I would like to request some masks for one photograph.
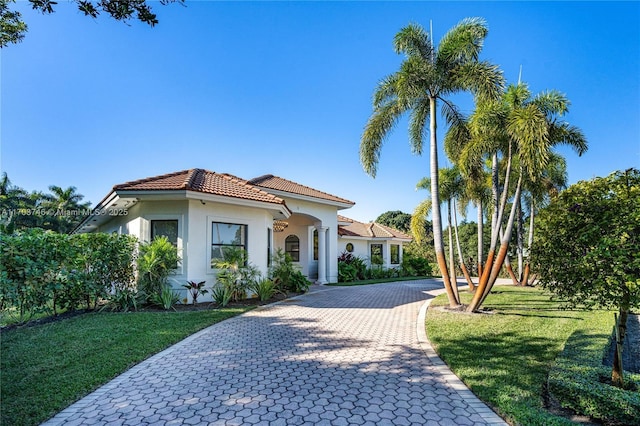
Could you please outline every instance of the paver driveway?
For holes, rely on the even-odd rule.
[[[266,425],[342,425],[355,424],[382,425],[461,425],[506,424],[480,401],[450,372],[429,347],[423,331],[425,303],[442,285],[434,280],[351,287],[317,287],[309,294],[255,310],[212,326],[190,337],[136,366],[60,413],[44,424],[173,425],[185,424]]]

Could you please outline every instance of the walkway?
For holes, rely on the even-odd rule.
[[[459,425],[506,424],[470,392],[446,367],[429,346],[424,333],[425,302],[442,289],[436,279],[354,287],[315,287],[309,294],[255,310],[211,326],[141,363],[50,419],[45,425],[201,425]]]

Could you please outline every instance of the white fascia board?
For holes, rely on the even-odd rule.
[[[286,197],[300,200],[333,206],[338,208],[338,210],[341,210],[353,207],[354,203],[345,203],[333,201],[315,197],[298,194],[293,193],[264,187],[257,185],[257,186],[264,191],[282,198],[282,197]]]
[[[71,234],[82,233],[83,229],[88,232],[89,225],[92,228],[101,224],[101,223],[106,221],[105,215],[101,214],[107,207],[111,205],[119,199],[118,195],[113,191],[112,191],[101,201],[94,207],[92,209],[92,213],[89,215],[79,224],[76,227]],[[98,219],[104,219],[99,221]]]
[[[240,198],[222,196],[197,192],[195,191],[186,191],[186,198],[191,199],[220,203],[249,207],[264,209],[276,213],[277,219],[285,219],[290,217],[292,213],[285,204],[275,203],[271,203],[253,200],[249,200]]]
[[[118,195],[123,198],[134,198],[141,201],[152,201],[186,200],[190,199],[199,201],[220,203],[250,207],[265,209],[273,212],[278,219],[284,219],[289,218],[292,214],[285,204],[264,202],[233,197],[223,196],[187,190],[145,190],[143,191],[118,191]]]

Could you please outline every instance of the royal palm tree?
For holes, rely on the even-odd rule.
[[[379,84],[374,94],[373,112],[365,126],[360,145],[360,159],[365,171],[375,178],[381,148],[384,141],[401,117],[408,113],[410,123],[409,136],[412,152],[421,155],[427,122],[430,135],[430,159],[431,203],[434,207],[432,217],[434,245],[437,262],[443,278],[450,305],[457,306],[458,302],[450,282],[450,278],[444,254],[438,180],[438,148],[436,130],[437,107],[440,103],[442,113],[450,124],[461,119],[461,115],[454,104],[446,98],[452,94],[463,91],[471,91],[478,99],[494,99],[499,97],[504,83],[502,72],[494,65],[478,59],[488,30],[486,24],[481,18],[466,18],[448,31],[437,46],[433,42],[431,35],[418,25],[410,24],[399,31],[394,38],[395,53],[406,55],[399,70],[383,79]]]

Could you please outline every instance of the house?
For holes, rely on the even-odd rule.
[[[215,284],[215,271],[211,262],[220,258],[227,247],[241,248],[247,251],[250,262],[264,274],[268,271],[272,253],[279,248],[289,254],[305,276],[319,284],[337,281],[338,273],[337,259],[340,252],[351,247],[364,255],[371,243],[389,266],[395,265],[401,256],[401,244],[408,236],[395,234],[387,228],[377,225],[366,230],[364,225],[338,215],[339,211],[353,207],[354,202],[272,175],[266,175],[247,180],[228,174],[199,169],[190,169],[115,185],[111,191],[76,229],[75,233],[102,232],[135,235],[140,241],[150,241],[157,236],[166,236],[177,248],[182,261],[171,279],[175,291],[182,291],[181,285],[189,280],[207,282],[207,287]]]
[[[378,265],[386,269],[399,267],[402,261],[403,251],[403,245],[412,241],[412,237],[395,229],[374,222],[366,223],[362,223],[346,217],[338,215],[338,245],[341,252],[347,252],[366,260],[369,266]]]

